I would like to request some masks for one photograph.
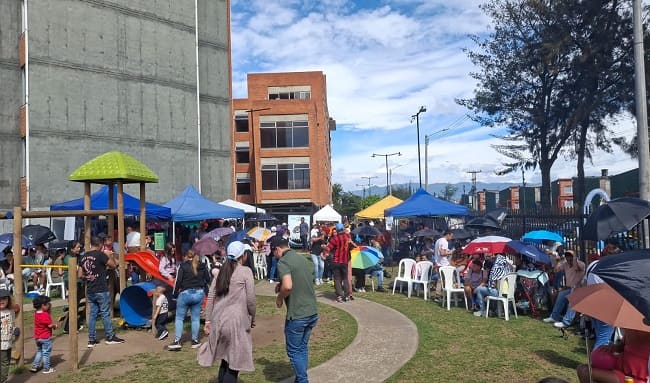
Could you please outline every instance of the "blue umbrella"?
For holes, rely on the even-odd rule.
[[[517,240],[514,240],[507,243],[506,246],[511,249],[516,253],[521,254],[530,258],[533,262],[537,262],[547,264],[551,264],[551,260],[548,254],[543,252],[534,246],[527,244]]]
[[[253,239],[245,230],[238,230],[233,233],[228,235],[228,239],[226,245],[226,246],[232,242],[237,241],[248,239],[248,240]]]
[[[564,240],[562,236],[556,233],[545,230],[537,230],[526,233],[522,238],[522,241],[526,242],[541,243],[544,241],[550,241],[564,243]]]
[[[4,233],[0,235],[0,245],[4,245],[4,247],[11,246],[13,246],[14,233]],[[35,245],[32,240],[31,240],[27,237],[24,235],[22,235],[22,241],[21,246],[25,248],[30,247]]]

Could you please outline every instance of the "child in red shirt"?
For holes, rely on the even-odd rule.
[[[42,374],[48,374],[56,371],[50,365],[50,356],[52,348],[52,330],[57,328],[57,324],[52,323],[52,319],[50,313],[51,306],[49,297],[40,295],[33,299],[33,306],[36,311],[34,315],[34,337],[36,344],[37,350],[30,372],[37,372],[42,360],[43,368]]]

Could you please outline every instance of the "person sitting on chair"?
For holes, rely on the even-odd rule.
[[[564,260],[556,263],[555,272],[564,272],[565,284],[562,289],[558,292],[554,306],[551,315],[543,320],[545,323],[554,323],[555,328],[564,328],[572,324],[576,312],[569,307],[567,297],[581,282],[585,274],[586,265],[583,262],[575,258],[575,254],[570,250],[564,251]],[[561,315],[566,310],[564,316]]]
[[[476,289],[481,285],[485,286],[488,281],[488,272],[482,269],[482,263],[479,259],[475,259],[471,261],[469,266],[468,271],[464,280],[464,286],[465,294],[469,302],[472,302],[472,310],[476,309],[477,305],[477,301],[475,297]]]
[[[474,316],[480,317],[485,315],[485,298],[488,296],[498,296],[499,294],[497,287],[497,281],[500,280],[513,270],[506,257],[498,253],[490,270],[488,281],[485,285],[482,284],[475,289],[479,307],[479,311],[474,312]]]

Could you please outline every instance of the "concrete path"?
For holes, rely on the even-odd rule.
[[[320,365],[308,370],[309,381],[313,383],[345,381],[376,382],[382,382],[391,376],[409,360],[413,357],[416,352],[418,344],[418,333],[415,324],[405,316],[397,311],[382,305],[357,297],[354,301],[343,303],[336,303],[330,298],[326,298],[319,294],[318,301],[322,303],[331,305],[347,312],[354,317],[358,325],[357,335],[351,344],[333,358]],[[260,295],[274,296],[274,285],[263,281],[256,285],[256,293]],[[293,379],[288,379],[284,381],[292,383]]]

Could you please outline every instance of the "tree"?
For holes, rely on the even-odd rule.
[[[336,183],[332,185],[332,203],[335,210],[339,212],[342,211],[342,200],[343,188],[341,184]]]
[[[409,187],[403,186],[397,186],[393,185],[392,188],[392,195],[397,198],[404,200],[408,199],[412,194],[412,193]]]
[[[471,74],[478,82],[473,98],[456,101],[465,106],[472,112],[472,119],[486,126],[505,128],[507,133],[501,137],[508,143],[494,146],[496,150],[513,160],[504,164],[505,168],[502,173],[510,172],[518,169],[539,167],[542,175],[541,202],[543,207],[550,207],[550,170],[575,127],[566,125],[563,100],[557,96],[560,89],[557,85],[566,78],[570,60],[571,42],[564,33],[562,8],[565,2],[550,0],[529,0],[524,2],[512,0],[492,0],[480,7],[493,21],[494,32],[487,38],[473,37],[479,48],[475,51],[465,50],[479,71]]]
[[[448,182],[443,189],[441,191],[442,198],[448,201],[451,201],[456,193],[458,189],[457,187],[452,185]]]

